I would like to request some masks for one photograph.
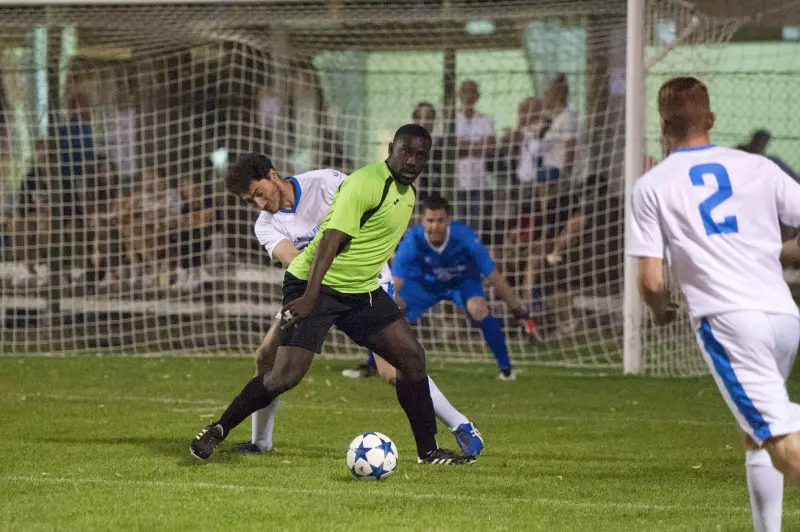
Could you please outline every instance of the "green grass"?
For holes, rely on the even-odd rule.
[[[240,389],[252,372],[251,360],[226,358],[125,358],[84,356],[68,358],[0,357],[0,409],[4,426],[0,459],[0,530],[415,530],[752,530],[741,453],[731,417],[710,378],[678,380],[577,376],[568,371],[528,368],[515,383],[496,382],[490,366],[433,367],[432,375],[449,398],[480,426],[488,446],[478,462],[465,468],[416,466],[410,430],[389,386],[377,380],[351,382],[338,374],[347,364],[319,359],[303,384],[285,396],[278,417],[274,453],[261,456],[237,456],[219,451],[210,464],[199,464],[188,456],[188,442]],[[395,440],[401,457],[397,473],[380,483],[355,481],[345,467],[345,447],[359,432],[381,430]],[[800,530],[799,494],[787,488],[784,530]],[[249,422],[245,422],[222,447],[249,438]],[[442,431],[439,442],[452,447],[453,439]],[[799,391],[793,380],[789,390]]]

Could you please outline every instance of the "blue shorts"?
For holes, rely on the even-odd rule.
[[[536,178],[537,183],[549,183],[558,181],[560,176],[560,169],[553,167],[543,167],[538,170]]]
[[[443,300],[453,301],[461,310],[466,311],[466,302],[473,297],[485,297],[482,278],[464,279],[459,286],[450,288],[420,283],[413,281],[405,280],[401,286],[399,292],[407,306],[405,313],[406,319],[411,323],[415,323],[430,307]]]

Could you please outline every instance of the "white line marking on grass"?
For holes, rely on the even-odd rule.
[[[415,500],[437,500],[461,502],[510,503],[540,506],[650,511],[670,511],[687,509],[687,506],[659,505],[633,502],[625,503],[574,501],[561,499],[490,496],[486,495],[476,496],[435,493],[414,493],[399,489],[378,489],[370,489],[369,497],[403,498]],[[73,485],[90,484],[108,486],[133,486],[151,488],[190,489],[211,489],[229,491],[252,491],[288,494],[331,496],[341,497],[343,493],[341,489],[320,489],[294,488],[254,485],[222,484],[203,482],[150,481],[96,479],[57,477],[7,476],[0,478],[3,482],[18,482]]]
[[[223,408],[228,405],[219,400],[207,399],[189,399],[153,396],[149,397],[127,396],[92,396],[61,394],[34,393],[29,395],[17,393],[19,397],[81,402],[86,401],[95,401],[104,403],[113,402],[136,402],[155,403],[169,405],[195,405],[191,408],[172,408],[167,411],[171,413],[206,413],[209,408]],[[503,420],[589,423],[593,421],[662,424],[672,424],[692,426],[733,426],[734,422],[671,419],[655,418],[623,417],[611,414],[588,414],[584,417],[578,416],[559,416],[520,414],[510,414],[498,412],[488,412],[485,416]],[[384,407],[357,407],[346,404],[331,406],[314,405],[310,406],[287,403],[282,397],[281,408],[334,412],[341,412],[392,413],[400,412],[400,408]]]
[[[189,351],[159,352],[119,352],[109,351],[87,352],[39,352],[35,353],[5,352],[0,353],[0,359],[5,358],[101,358],[105,359],[126,358],[141,359],[164,358],[168,359],[195,358],[201,359],[210,358],[230,359],[235,358],[253,358],[252,351],[246,350],[224,352],[193,352]],[[579,377],[594,376],[599,377],[622,376],[620,364],[598,363],[593,367],[571,365],[568,361],[515,360],[515,366],[536,367],[543,369],[555,369],[565,376],[575,376]],[[490,365],[493,360],[488,350],[485,355],[476,353],[474,357],[457,355],[453,353],[443,353],[439,351],[428,351],[427,356],[431,369],[462,372],[472,374],[486,373],[481,369],[455,368],[446,365],[451,363],[465,366]],[[353,354],[343,353],[325,353],[320,361],[360,361],[363,357],[363,352]],[[494,373],[497,369],[492,369],[487,373]],[[568,370],[575,373],[567,373]]]

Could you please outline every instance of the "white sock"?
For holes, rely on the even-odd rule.
[[[450,403],[438,388],[432,379],[428,377],[429,386],[431,395],[433,401],[434,411],[437,418],[450,428],[451,431],[455,430],[458,426],[465,423],[469,423],[469,420]]]
[[[783,488],[784,482],[782,473],[775,469],[766,450],[746,450],[746,472],[750,501],[755,532],[781,532]]]
[[[274,427],[274,422],[279,403],[279,398],[275,399],[266,407],[251,414],[251,441],[255,444],[263,451],[268,451],[272,449],[272,439]]]

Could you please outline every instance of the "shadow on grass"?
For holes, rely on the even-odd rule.
[[[67,437],[47,437],[39,440],[46,443],[65,444],[111,446],[130,446],[148,449],[160,455],[177,459],[179,464],[190,465],[201,465],[206,463],[191,456],[189,452],[190,438],[182,437],[129,436],[107,437],[93,437],[89,435],[83,438]],[[221,453],[216,453],[211,461],[218,462],[230,462],[232,453]]]

